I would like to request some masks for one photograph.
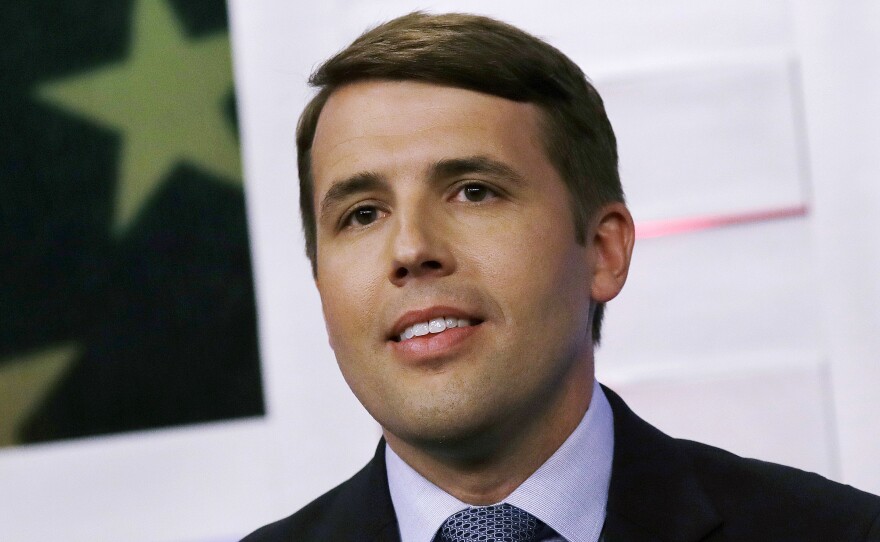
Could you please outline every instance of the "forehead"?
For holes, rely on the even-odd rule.
[[[312,148],[312,165],[317,194],[321,192],[321,185],[356,171],[372,171],[410,166],[457,156],[485,155],[502,160],[528,161],[532,160],[545,161],[541,135],[541,111],[536,105],[463,89],[410,81],[368,81],[349,84],[337,90],[330,96],[319,117]]]

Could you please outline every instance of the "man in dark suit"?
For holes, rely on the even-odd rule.
[[[307,245],[332,347],[347,383],[384,430],[375,458],[359,473],[292,516],[256,531],[245,540],[562,541],[880,541],[880,498],[794,469],[737,457],[709,446],[669,438],[636,417],[617,395],[594,382],[593,347],[599,340],[603,306],[624,287],[635,233],[618,178],[616,142],[600,97],[575,64],[551,46],[511,26],[479,16],[413,14],[373,28],[319,68],[310,81],[321,89],[302,114],[297,135],[302,213]]]

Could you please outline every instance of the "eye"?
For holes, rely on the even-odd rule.
[[[458,201],[464,201],[476,203],[485,201],[487,199],[497,197],[497,193],[488,187],[481,184],[474,183],[470,183],[463,186],[456,194],[455,199]]]
[[[345,217],[343,225],[344,227],[353,226],[366,226],[376,221],[381,217],[383,212],[378,208],[374,206],[362,206],[355,209]]]

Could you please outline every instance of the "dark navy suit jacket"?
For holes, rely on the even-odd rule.
[[[615,444],[604,537],[606,542],[880,542],[880,497],[792,468],[751,459],[745,459],[710,446],[669,437],[636,416],[617,395],[604,387],[614,415]],[[387,483],[383,440],[372,460],[358,473],[291,516],[261,528],[245,538],[246,542],[318,541],[399,542],[398,526]]]

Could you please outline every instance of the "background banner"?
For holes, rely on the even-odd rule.
[[[74,0],[62,2],[45,0],[8,4],[0,21],[0,218],[0,447],[260,415],[264,410],[258,354],[254,292],[243,194],[226,5],[222,0]]]

